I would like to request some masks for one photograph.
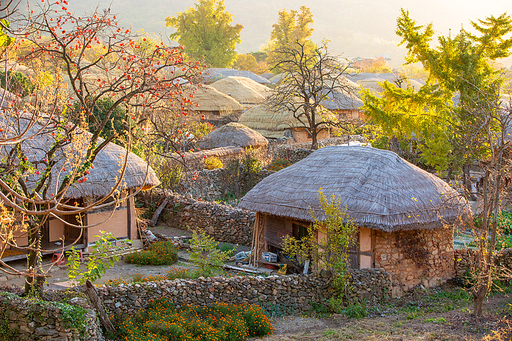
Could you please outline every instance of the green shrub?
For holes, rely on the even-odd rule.
[[[175,245],[170,241],[158,241],[160,242],[153,243],[148,250],[132,253],[126,256],[125,259],[126,263],[145,265],[168,265],[176,263],[178,258],[178,254]]]
[[[191,241],[190,260],[200,268],[201,272],[211,275],[217,269],[223,266],[223,265],[230,257],[234,250],[226,251],[221,251],[218,246],[218,242],[212,237],[207,235],[204,231],[200,231],[194,230]]]
[[[117,323],[117,327],[119,331],[119,339],[128,340],[190,340],[233,341],[246,340],[250,337],[261,337],[271,334],[273,330],[271,323],[260,306],[253,305],[218,304],[207,306],[182,306],[178,309],[166,297],[150,302],[146,311],[139,311],[135,315]]]
[[[341,311],[344,314],[350,318],[363,318],[367,316],[368,314],[368,310],[366,306],[366,304],[362,304],[359,303],[355,304],[351,304]]]
[[[278,171],[287,167],[291,165],[290,161],[284,158],[277,158],[275,159],[274,159],[268,169],[274,171]]]
[[[7,87],[5,81],[6,79],[4,71],[0,71],[0,87],[4,88],[11,92],[16,94],[20,94],[24,97],[30,94],[34,91],[34,87],[31,81],[25,74],[15,71],[7,71]]]
[[[223,167],[223,162],[222,164],[221,160],[216,157],[212,156],[213,157],[208,157],[208,158],[204,160],[204,164],[205,168],[209,170],[218,169]]]

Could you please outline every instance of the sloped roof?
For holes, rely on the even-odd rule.
[[[254,73],[250,71],[242,71],[233,69],[223,68],[211,68],[206,70],[203,74],[203,79],[207,82],[214,82],[224,78],[232,76],[248,78],[260,84],[270,84],[269,80]]]
[[[210,86],[200,86],[202,87],[197,87],[197,89],[193,95],[193,103],[199,106],[190,106],[190,110],[211,111],[218,111],[222,117],[222,115],[228,115],[234,112],[242,111],[244,109],[242,105],[235,99],[221,92]]]
[[[217,90],[235,99],[243,105],[254,105],[262,103],[272,92],[271,89],[248,78],[229,76],[210,85]]]
[[[262,135],[268,138],[276,138],[283,137],[286,130],[292,128],[296,128],[303,127],[300,121],[295,118],[292,112],[284,108],[277,109],[270,107],[268,103],[263,103],[245,111],[239,118],[238,122],[258,132]],[[322,114],[332,115],[333,114],[324,110]],[[321,119],[319,115],[317,119]]]
[[[336,195],[346,207],[348,215],[358,225],[390,232],[398,230],[441,228],[445,223],[453,223],[459,216],[470,214],[470,209],[466,201],[444,181],[402,159],[395,153],[370,147],[354,146],[333,146],[319,149],[306,158],[264,179],[243,197],[239,204],[240,208],[309,221],[313,220],[311,212],[319,219],[323,218],[318,199],[319,189],[327,196]]]
[[[120,174],[120,170],[126,153],[125,149],[113,143],[109,143],[98,154],[93,164],[94,168],[89,169],[86,182],[72,184],[65,194],[63,198],[99,197],[107,195],[115,185]],[[55,143],[58,133],[53,136],[50,132],[58,132],[58,128],[51,124],[45,127],[48,118],[40,118],[40,120],[31,127],[26,135],[34,138],[25,140],[21,145],[22,150],[30,163],[34,165],[34,172],[27,180],[27,184],[34,187],[41,175],[37,175],[37,171],[43,172],[45,168],[44,158],[47,150]],[[160,182],[152,168],[138,156],[130,152],[127,156],[127,164],[123,179],[118,189],[150,188],[159,185]],[[69,161],[84,152],[84,147],[93,135],[87,132],[78,132],[73,141],[63,148],[58,148],[54,158],[56,164],[52,169],[53,184],[49,188],[57,188],[65,176],[70,174],[71,169]],[[0,126],[3,126],[3,136],[10,136],[14,128],[7,116],[0,119]],[[1,145],[0,150],[0,157],[7,155],[11,149],[11,145]],[[22,128],[29,124],[30,115],[24,115],[19,121]]]
[[[199,147],[202,149],[209,149],[232,146],[247,148],[248,147],[259,147],[268,145],[268,140],[258,132],[239,123],[232,122],[218,128],[213,131],[205,137],[199,142]]]

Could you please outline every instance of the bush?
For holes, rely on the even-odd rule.
[[[173,264],[177,262],[178,255],[175,245],[170,241],[161,241],[151,244],[149,250],[128,254],[125,258],[126,263],[145,265],[168,265]]]
[[[284,158],[277,158],[275,159],[274,159],[268,169],[274,171],[278,171],[287,167],[291,165],[290,161]]]
[[[127,340],[192,340],[231,341],[246,340],[250,337],[260,337],[272,334],[273,328],[260,305],[252,305],[217,304],[208,306],[181,306],[178,310],[166,297],[150,302],[147,310],[138,312],[134,315],[117,324],[120,339]]]
[[[350,318],[362,318],[366,317],[368,313],[368,308],[367,310],[366,304],[362,304],[356,303],[358,304],[351,304],[349,305],[344,309],[341,312]]]
[[[20,94],[24,97],[30,94],[34,91],[34,87],[30,79],[24,74],[19,72],[13,71],[7,71],[7,87],[5,81],[5,73],[2,71],[0,71],[0,87],[1,87],[15,94]]]
[[[222,162],[216,157],[213,156],[206,159],[205,158],[204,164],[206,169],[210,170],[222,168],[223,166]]]

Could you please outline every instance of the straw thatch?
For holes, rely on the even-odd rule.
[[[293,112],[282,108],[278,110],[270,107],[267,103],[264,103],[249,109],[242,114],[239,119],[238,122],[250,128],[255,130],[267,138],[279,138],[284,136],[286,130],[293,128],[304,128],[303,124],[293,116]],[[321,115],[329,115],[330,118],[334,118],[333,114],[323,109],[321,114],[317,114],[317,121],[321,119]]]
[[[246,209],[280,216],[312,221],[311,211],[319,219],[323,219],[319,204],[318,193],[321,188],[327,197],[334,195],[340,198],[342,205],[346,206],[348,214],[358,226],[380,229],[389,232],[398,230],[439,228],[445,223],[453,223],[458,216],[471,213],[468,204],[444,181],[404,160],[393,152],[375,149],[371,147],[349,146],[333,146],[319,149],[306,158],[264,179],[242,198],[239,207]]]
[[[0,109],[5,109],[9,108],[12,103],[17,100],[17,96],[14,94],[0,87]]]
[[[224,68],[211,68],[203,72],[203,77],[204,81],[209,82],[214,82],[224,78],[232,76],[237,77],[241,77],[248,78],[260,84],[270,84],[269,80],[266,78],[258,75],[250,71],[243,70],[239,70]]]
[[[219,91],[212,87],[208,86],[201,86],[203,87],[198,87],[194,94],[193,102],[199,106],[191,106],[190,109],[193,110],[213,112],[218,112],[222,116],[228,115],[237,112],[241,111],[244,109],[238,101],[231,97]]]
[[[350,93],[343,91],[334,91],[325,96],[327,97],[320,102],[322,106],[329,110],[356,110],[362,107],[364,104],[361,99]],[[327,93],[327,90],[324,90],[323,93]]]
[[[99,152],[93,164],[94,168],[89,169],[89,174],[86,175],[87,180],[81,183],[76,183],[65,192],[64,198],[101,197],[107,195],[115,185],[127,150],[110,142],[104,149]],[[27,180],[27,185],[33,188],[41,175],[37,175],[37,171],[44,172],[45,166],[43,161],[46,152],[55,142],[58,133],[53,137],[49,131],[57,131],[53,123],[43,129],[43,133],[38,133],[42,127],[37,122],[29,131],[28,136],[36,134],[32,139],[28,139],[23,142],[21,147],[29,162],[35,166],[34,172]],[[70,160],[84,152],[85,146],[91,138],[91,134],[87,132],[79,132],[65,148],[58,149],[53,160],[57,163],[52,169],[52,183],[49,194],[54,193],[65,176],[70,174],[71,169]],[[141,188],[146,189],[159,185],[160,182],[152,168],[138,156],[132,153],[128,153],[127,166],[122,182],[118,189],[120,190]],[[13,132],[8,125],[10,120],[3,120],[0,124],[4,129],[5,136]],[[10,151],[12,147],[4,144],[0,149],[0,157],[5,157]],[[29,116],[20,118],[21,126],[28,124]]]
[[[256,105],[262,103],[272,93],[271,89],[248,78],[244,77],[226,77],[212,84],[211,86],[219,91],[232,97],[243,105]]]
[[[213,131],[199,142],[199,147],[202,149],[209,149],[232,146],[245,148],[250,147],[258,148],[267,145],[268,143],[267,139],[259,133],[254,130],[247,127],[242,124],[232,122],[221,127]]]

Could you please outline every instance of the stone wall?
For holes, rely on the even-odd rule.
[[[470,264],[474,263],[475,257],[478,250],[468,249],[461,249],[459,250],[455,250],[454,256],[455,264],[455,271],[456,277],[462,277],[466,271],[470,268]],[[495,261],[500,270],[504,272],[512,273],[512,249],[508,248],[500,251],[497,255]]]
[[[441,229],[427,230],[400,231],[391,233],[375,230],[374,256],[376,268],[381,268],[391,274],[394,288],[393,296],[400,295],[401,291],[408,290],[420,284],[426,287],[432,287],[453,278],[454,272],[453,260],[454,256],[453,237],[453,228],[446,227]]]
[[[151,282],[132,285],[121,285],[117,287],[98,287],[98,292],[108,312],[112,314],[133,314],[139,309],[146,308],[149,301],[157,298],[166,297],[178,306],[186,304],[205,305],[218,302],[238,304],[249,303],[247,304],[278,305],[286,307],[288,311],[297,314],[312,310],[312,303],[324,304],[333,294],[330,288],[331,280],[329,276],[314,276],[293,275],[289,276],[277,276],[261,277],[249,276],[225,278],[221,277],[203,278],[192,280],[181,279],[170,281]],[[389,275],[381,270],[370,269],[366,270],[357,270],[347,284],[347,297],[356,300],[378,301],[386,298],[391,289]]]
[[[42,341],[46,340],[65,341],[88,340],[95,341],[104,340],[99,324],[94,311],[88,305],[86,298],[73,298],[70,300],[73,305],[61,303],[49,302],[30,299],[25,299],[13,294],[3,293],[0,296],[0,340],[7,340],[32,341]],[[85,329],[81,331],[72,327],[72,323],[79,321],[79,317],[83,317],[83,325]],[[81,315],[78,310],[75,310],[77,306],[81,307],[85,309],[85,314]],[[10,335],[1,334],[9,331]]]
[[[196,200],[176,193],[159,191],[157,195],[159,202],[162,201],[164,196],[168,198],[169,202],[160,217],[159,221],[169,226],[185,230],[189,228],[195,228],[204,231],[218,241],[238,244],[243,245],[251,245],[255,213],[226,205]]]
[[[186,181],[183,181],[179,191],[181,194],[190,196],[196,199],[200,199],[203,201],[214,201],[222,199],[227,200],[237,192],[241,192],[240,195],[252,188],[252,184],[255,184],[274,172],[264,169],[255,175],[254,178],[244,180],[239,178],[234,181],[229,178],[229,170],[225,168],[209,170],[204,169],[194,172],[185,174]],[[251,184],[247,183],[249,180]]]

